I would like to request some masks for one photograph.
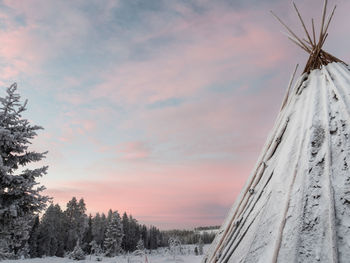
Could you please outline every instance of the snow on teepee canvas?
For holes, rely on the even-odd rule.
[[[316,39],[314,26],[312,22],[312,34],[309,33],[299,12],[294,3],[295,9],[308,39],[300,40],[277,16],[273,14],[288,30],[290,39],[311,55],[304,71],[292,89],[288,90],[275,124],[255,167],[245,186],[226,219],[203,262],[209,263],[218,262],[261,262],[265,263],[276,262],[350,262],[350,107],[350,71],[346,64],[323,50],[322,47],[327,36],[327,30],[335,9],[326,20],[327,1],[325,1],[319,38]]]

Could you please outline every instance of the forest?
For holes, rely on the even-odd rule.
[[[132,252],[138,249],[146,249],[151,250],[169,246],[169,238],[178,238],[182,244],[195,244],[202,243],[207,244],[211,243],[215,235],[214,233],[206,232],[202,233],[192,230],[170,230],[162,231],[153,225],[149,227],[140,223],[131,215],[127,215],[125,211],[121,216],[118,211],[109,210],[107,214],[97,212],[94,216],[86,214],[86,205],[83,198],[78,201],[74,196],[66,205],[66,209],[62,210],[58,204],[51,204],[46,210],[42,217],[36,216],[30,224],[31,228],[29,232],[28,247],[22,252],[33,258],[47,256],[52,256],[63,257],[77,249],[77,247],[82,250],[84,254],[102,254],[106,256],[113,256],[127,252]]]

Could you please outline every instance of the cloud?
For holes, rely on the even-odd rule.
[[[121,158],[125,160],[134,160],[145,159],[151,156],[151,152],[149,147],[146,143],[138,141],[134,141],[136,142],[128,142],[124,143],[118,147],[117,151],[123,154]]]
[[[257,84],[249,79],[256,73],[262,78],[276,66],[291,55],[273,41],[275,35],[265,28],[249,21],[258,13],[215,9],[202,14],[194,14],[192,9],[180,10],[186,17],[173,19],[162,28],[162,21],[153,18],[154,14],[148,14],[154,30],[145,35],[136,34],[129,47],[113,49],[111,54],[124,49],[129,54],[129,58],[113,64],[102,72],[97,71],[98,82],[89,89],[63,92],[59,99],[76,107],[76,111],[71,111],[63,118],[70,120],[63,127],[64,138],[71,143],[80,136],[84,117],[96,119],[93,130],[83,130],[102,152],[112,154],[95,160],[94,164],[84,167],[90,171],[84,180],[57,182],[47,191],[63,204],[76,193],[85,197],[90,211],[113,209],[126,210],[144,222],[156,224],[164,228],[175,227],[181,220],[184,227],[206,224],[219,224],[239,191],[253,163],[252,158],[267,132],[272,119],[266,120],[266,114],[277,109],[265,106],[264,99],[278,98],[282,93],[275,90],[266,92],[270,79],[266,78],[259,84],[261,90],[255,91],[253,86]],[[136,55],[138,46],[158,47],[148,55],[140,57]],[[81,82],[75,78],[68,78],[65,82],[73,87],[81,87]],[[98,113],[86,109],[84,105],[96,105],[101,102]],[[124,138],[127,133],[136,135]],[[106,140],[100,137],[102,131]],[[113,105],[113,110],[105,105]],[[119,116],[122,111],[125,117]]]
[[[159,52],[144,60],[128,61],[109,69],[101,77],[102,83],[91,90],[90,96],[94,99],[103,97],[121,105],[134,105],[140,103],[154,104],[158,101],[164,101],[174,98],[181,98],[195,95],[209,85],[231,81],[248,77],[259,71],[270,69],[287,58],[288,53],[274,42],[274,34],[264,27],[250,22],[251,17],[257,15],[253,13],[238,13],[231,10],[219,13],[217,9],[203,16],[196,16],[192,19],[175,21],[173,26],[167,25],[167,30],[158,27],[157,34],[141,40],[140,45],[153,45],[149,39],[162,38],[169,38],[174,40],[161,47]],[[183,38],[187,41],[179,41]]]
[[[74,195],[85,197],[90,211],[113,209],[125,210],[141,220],[167,228],[174,227],[181,221],[184,227],[206,224],[220,224],[226,210],[233,202],[251,169],[276,115],[291,72],[295,64],[308,59],[302,51],[278,32],[283,29],[269,15],[270,8],[280,14],[298,33],[302,32],[293,10],[280,1],[215,1],[202,0],[180,1],[96,1],[30,1],[3,1],[0,11],[0,41],[0,84],[6,85],[15,80],[19,82],[20,90],[30,101],[28,114],[34,122],[43,125],[46,129],[32,145],[38,149],[48,150],[49,173],[43,180],[51,194],[63,205]],[[339,0],[340,8],[330,29],[332,33],[326,43],[326,49],[345,60],[349,60],[349,38],[344,35],[349,3]],[[320,8],[318,0],[299,3],[304,17],[310,17]]]
[[[142,173],[133,171],[128,173],[120,171],[110,175],[109,179],[94,181],[86,180],[74,181],[67,181],[48,188],[47,193],[54,196],[56,201],[64,204],[74,195],[83,196],[87,202],[89,212],[106,211],[110,208],[117,209],[121,212],[127,211],[143,222],[154,223],[149,217],[150,216],[164,227],[169,228],[182,221],[182,227],[193,227],[200,222],[199,218],[203,217],[208,224],[219,224],[225,213],[223,207],[229,207],[238,193],[244,181],[240,175],[246,169],[228,164],[217,163],[203,164],[199,163],[191,166],[145,166]],[[221,212],[213,217],[213,211]],[[168,225],[163,221],[166,216]],[[211,210],[215,205],[219,208]],[[226,193],[224,196],[218,193]]]

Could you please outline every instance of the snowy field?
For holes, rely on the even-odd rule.
[[[147,255],[148,262],[144,258],[138,257],[129,257],[121,256],[112,258],[108,258],[104,257],[100,262],[109,263],[146,263],[144,262],[153,263],[169,263],[173,262],[182,263],[201,263],[202,256],[189,255],[183,256],[179,256],[176,261],[169,256],[153,255]],[[78,262],[83,263],[98,262],[93,256],[90,261],[90,259],[88,256],[85,260],[77,261],[67,258],[51,257],[45,258],[40,258],[20,260],[6,260],[0,262],[9,263],[66,263],[76,263]]]
[[[169,263],[173,262],[180,263],[200,263],[203,256],[198,256],[194,255],[194,246],[190,245],[186,245],[188,246],[183,246],[185,251],[182,255],[177,255],[174,261],[173,255],[169,254],[168,250],[163,248],[159,249],[151,254],[147,254],[147,259],[144,257],[129,255],[123,255],[116,257],[110,258],[106,257],[102,257],[102,261],[97,261],[95,256],[86,256],[86,259],[78,261],[67,258],[52,257],[40,258],[29,259],[15,260],[5,260],[0,263],[79,263],[90,263],[94,262],[111,263]],[[204,245],[204,253],[209,247],[209,245]]]

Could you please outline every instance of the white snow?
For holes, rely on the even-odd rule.
[[[111,258],[104,257],[101,261],[96,261],[95,257],[85,259],[86,260],[76,261],[71,259],[55,257],[39,258],[20,260],[10,260],[0,261],[3,263],[91,263],[95,262],[108,263],[147,263],[145,262],[152,263],[169,263],[173,262],[182,263],[200,263],[202,259],[202,256],[189,255],[187,256],[179,256],[176,262],[169,256],[154,255],[152,256],[148,256],[148,262],[144,258],[133,256],[135,257],[130,257],[128,262],[128,258],[123,256],[119,256]]]
[[[78,261],[67,258],[54,257],[36,258],[32,259],[12,260],[5,260],[0,263],[91,263],[95,262],[108,263],[199,263],[202,261],[203,255],[197,255],[199,256],[193,255],[194,245],[182,245],[183,250],[185,255],[180,255],[176,256],[176,260],[173,259],[173,256],[168,253],[168,249],[164,248],[160,248],[156,251],[152,251],[151,254],[147,254],[147,262],[144,257],[129,255],[122,255],[110,258],[111,257],[102,257],[102,261],[96,261],[96,256],[86,256],[86,259]],[[205,244],[204,251],[208,251],[207,250],[209,246]]]

